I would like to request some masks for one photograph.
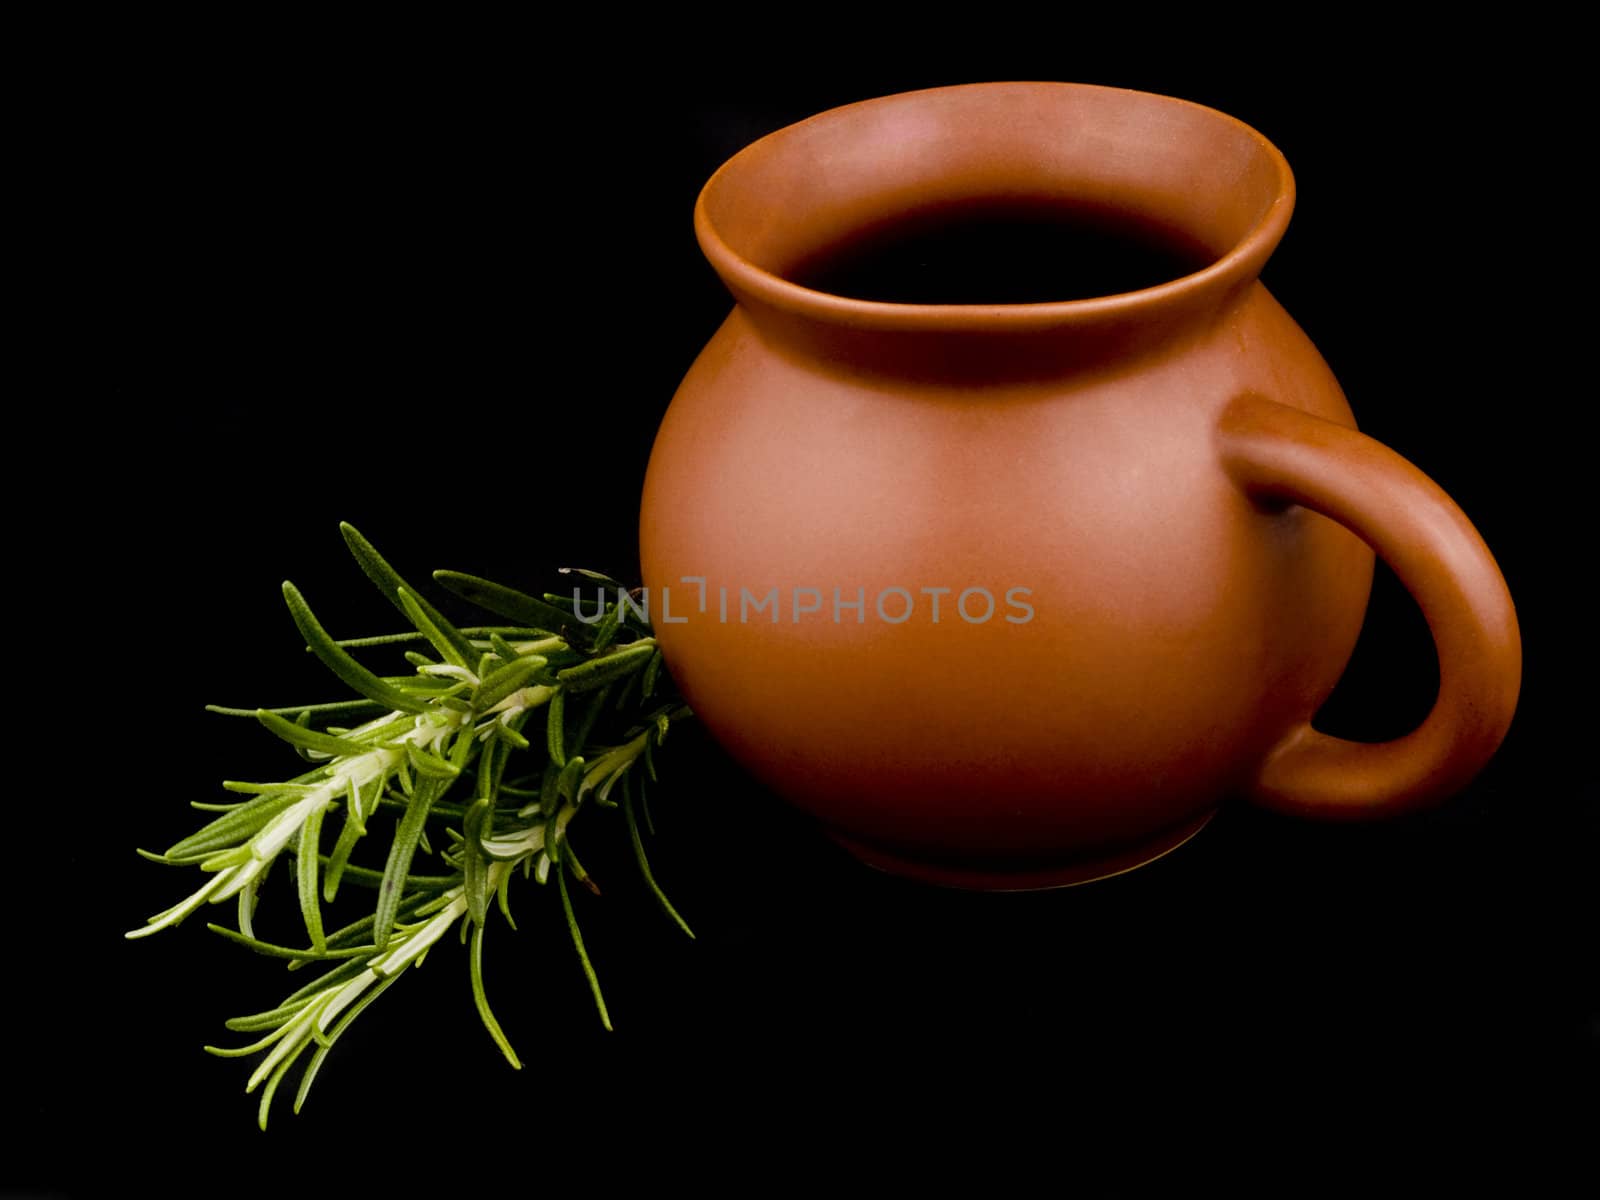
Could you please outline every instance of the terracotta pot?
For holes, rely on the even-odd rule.
[[[943,88],[848,105],[773,134],[733,157],[704,187],[694,217],[700,244],[738,304],[686,376],[661,425],[643,491],[642,564],[667,662],[698,714],[729,753],[875,866],[974,888],[1051,886],[1115,873],[1160,855],[1192,835],[1230,793],[1308,817],[1373,818],[1440,801],[1478,772],[1506,734],[1520,683],[1520,642],[1511,600],[1489,551],[1455,503],[1404,458],[1356,431],[1349,405],[1316,348],[1256,279],[1291,216],[1293,180],[1282,155],[1256,131],[1216,111],[1175,99],[1102,87],[1025,83]],[[1044,303],[895,303],[830,294],[795,283],[828,255],[993,205],[1090,211],[1203,254],[1190,273],[1123,293]],[[1394,742],[1363,745],[1318,733],[1310,721],[1341,675],[1363,621],[1376,549],[1417,599],[1436,640],[1442,686],[1421,727]]]

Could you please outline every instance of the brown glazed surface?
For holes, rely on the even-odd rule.
[[[659,635],[674,676],[717,739],[758,777],[821,820],[867,861],[939,881],[993,888],[1068,882],[1125,869],[1177,845],[1233,792],[1288,811],[1335,817],[1387,814],[1444,798],[1483,765],[1508,728],[1520,678],[1519,640],[1509,596],[1487,549],[1450,499],[1400,457],[1355,431],[1350,407],[1318,351],[1255,278],[1284,232],[1293,204],[1293,180],[1280,154],[1255,131],[1215,111],[1173,99],[1101,87],[1024,83],[938,89],[850,105],[770,135],[733,158],[706,184],[695,214],[700,244],[738,303],[682,382],[659,431],[644,488],[640,553]],[[785,278],[826,249],[933,208],[997,199],[1030,203],[1061,198],[1130,216],[1209,251],[1210,266],[1163,285],[1110,297],[1021,305],[885,304],[813,292]],[[1440,651],[1441,698],[1415,734],[1377,747],[1316,734],[1309,722],[1342,673],[1362,623],[1374,562],[1379,550],[1419,601]],[[985,588],[996,604],[988,621],[965,621],[954,606],[967,588]],[[911,617],[891,624],[875,601],[893,587],[912,594]],[[740,614],[741,588],[762,599],[776,586],[781,611]],[[925,588],[945,588],[937,623]],[[1031,620],[1006,600],[1024,587]],[[888,592],[884,611],[899,618],[906,601]],[[673,622],[658,607],[669,587]]]

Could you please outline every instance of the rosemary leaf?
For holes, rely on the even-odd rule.
[[[443,618],[435,621],[434,616],[424,609],[420,600],[407,589],[401,586],[396,594],[403,611],[406,615],[446,662],[465,670],[470,670],[472,662],[476,661],[477,655],[467,638],[456,632],[456,640],[451,639],[439,623]]]
[[[266,793],[222,815],[193,834],[175,844],[166,851],[166,857],[173,859],[184,858],[231,848],[256,833],[275,817],[301,799],[304,793],[295,791]]]
[[[495,721],[493,728],[493,734],[515,749],[526,750],[531,747],[531,743],[520,731],[503,721]]]
[[[469,965],[470,979],[475,1005],[481,1020],[490,1036],[513,1068],[520,1070],[522,1065],[492,1012],[488,1003],[483,981],[482,962],[482,951],[485,928],[480,920],[475,924],[472,935]]]
[[[483,677],[473,699],[473,711],[480,714],[495,706],[528,683],[536,674],[546,667],[548,660],[537,654],[514,658],[504,666],[496,669]]]
[[[347,803],[343,823],[333,851],[327,858],[323,875],[323,899],[330,904],[336,899],[339,886],[348,867],[348,860],[356,843],[365,833],[364,815],[360,810],[360,802],[358,798]]]
[[[228,1030],[238,1032],[252,1032],[263,1029],[276,1029],[299,1012],[311,1000],[307,997],[291,1002],[286,1002],[274,1009],[242,1017],[230,1018],[224,1024]],[[215,1049],[207,1048],[208,1052],[217,1053]],[[360,964],[345,963],[347,966]]]
[[[442,781],[453,780],[459,776],[461,770],[452,763],[418,747],[414,743],[406,742],[406,752],[410,763],[421,777]]]
[[[550,633],[559,633],[572,623],[572,614],[523,592],[472,575],[451,571],[436,571],[433,578],[451,592],[482,608],[513,621]]]
[[[265,711],[281,716],[297,716],[303,713],[335,713],[371,711],[382,707],[376,701],[362,699],[309,705],[271,708]],[[214,705],[205,705],[206,711],[223,715],[255,718],[262,709],[258,708],[239,708]]]
[[[285,1056],[280,1064],[269,1078],[258,1107],[258,1127],[264,1133],[267,1128],[271,1104],[280,1082],[310,1043],[302,1042]]]
[[[398,975],[379,980],[374,986],[353,1003],[315,1051],[302,1077],[293,1106],[293,1111],[298,1114],[327,1055],[342,1034],[364,1010],[399,979]]]
[[[641,695],[643,699],[648,699],[654,693],[663,663],[663,657],[658,647],[645,667],[641,682]]]
[[[566,868],[558,865],[555,870],[559,892],[571,939],[594,998],[604,1028],[610,1032],[613,1028],[596,973],[587,953],[572,905],[566,882]]]
[[[253,917],[256,907],[261,876],[257,875],[239,893],[237,899],[237,916],[236,921],[239,931],[246,936],[253,937]]]
[[[569,760],[557,777],[555,789],[557,797],[575,801],[585,774],[586,761],[580,756]]]
[[[558,569],[558,573],[565,575],[570,574],[575,574],[600,584],[610,590],[626,590],[625,585],[619,581],[603,573],[583,568],[563,567]]]
[[[464,883],[469,915],[480,931],[486,918],[490,885],[490,864],[482,849],[481,838],[492,835],[492,827],[486,830],[486,824],[492,823],[492,802],[487,798],[481,798],[468,809],[464,820],[462,858],[464,873]]]
[[[291,1032],[291,1021],[285,1020],[266,1036],[256,1042],[240,1047],[221,1047],[206,1045],[202,1047],[203,1051],[214,1056],[223,1058],[244,1057],[261,1051],[285,1037]]]
[[[365,962],[358,957],[340,962],[293,993],[282,1002],[281,1008],[291,1005],[303,1006],[303,1002],[313,1001],[324,991],[334,986],[343,984],[357,977],[367,968]],[[330,937],[330,942],[334,941],[334,937]],[[243,1018],[250,1021],[255,1018]]]
[[[622,785],[622,805],[640,873],[652,894],[666,915],[692,939],[696,936],[687,923],[668,899],[655,878],[646,853],[635,814],[632,793],[626,777]]]
[[[416,849],[420,841],[430,805],[443,791],[442,780],[425,776],[417,782],[409,805],[396,830],[379,890],[375,919],[374,940],[379,949],[386,948],[390,942],[396,914],[402,895],[403,884]]]
[[[256,715],[261,724],[277,736],[295,746],[320,754],[332,757],[360,754],[371,748],[361,743],[310,729],[303,725],[289,720],[266,709],[259,709]],[[309,717],[309,712],[302,712],[301,717]]]
[[[501,875],[497,890],[497,898],[498,906],[509,927],[514,931],[517,929],[509,904],[509,884],[514,872],[509,864],[507,868]]]
[[[575,693],[590,691],[610,683],[644,667],[654,653],[655,643],[647,639],[630,644],[602,657],[596,658],[558,672],[556,677],[566,688]]]
[[[590,649],[598,653],[607,649],[615,639],[621,627],[623,607],[620,603],[610,607],[596,627]]]
[[[285,581],[282,586],[285,598],[295,623],[306,643],[335,675],[360,694],[389,708],[409,712],[425,712],[425,703],[407,691],[386,682],[369,671],[335,643],[316,619],[301,593],[291,582]]]
[[[550,760],[559,767],[566,763],[564,722],[566,689],[558,686],[549,699],[547,710],[547,750]]]
[[[462,882],[462,875],[426,875],[408,874],[405,878],[405,886],[432,892],[448,889]],[[384,872],[348,863],[344,869],[345,876],[353,883],[365,887],[376,888],[380,886],[384,877]],[[437,807],[429,811],[437,812]]]
[[[218,924],[208,923],[207,928],[231,941],[236,942],[266,956],[297,960],[314,961],[370,955],[377,949],[372,945],[338,948],[325,948],[321,950],[302,950],[265,942]]]
[[[417,594],[364,537],[347,521],[339,526],[347,545],[363,571],[395,606],[411,619],[448,660],[464,666],[475,657],[468,638],[453,626],[439,611]],[[447,652],[408,610],[402,592],[410,595],[412,607],[420,611],[428,625],[451,647]]]
[[[324,807],[318,807],[311,812],[301,828],[297,858],[297,875],[299,899],[303,919],[312,948],[319,952],[327,951],[318,896],[318,873],[319,861],[318,850]]]

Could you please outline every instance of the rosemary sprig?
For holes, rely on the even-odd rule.
[[[213,712],[252,718],[293,748],[310,768],[279,782],[224,782],[239,802],[194,805],[216,818],[151,860],[197,869],[208,877],[186,898],[126,935],[137,939],[178,924],[207,904],[237,901],[235,929],[212,923],[211,930],[296,969],[323,963],[328,970],[269,1010],[227,1022],[231,1030],[264,1035],[247,1046],[205,1049],[222,1057],[262,1056],[245,1089],[262,1092],[257,1117],[262,1130],[282,1078],[310,1051],[293,1106],[297,1113],[333,1045],[359,1014],[455,927],[468,945],[468,972],[477,1014],[512,1067],[522,1065],[484,995],[482,955],[491,906],[514,928],[507,892],[517,869],[543,886],[551,878],[604,1027],[612,1024],[579,927],[566,878],[594,888],[571,847],[571,823],[591,807],[618,809],[611,796],[620,787],[623,826],[647,886],[672,921],[693,936],[649,869],[635,808],[654,773],[653,753],[673,723],[691,714],[672,689],[651,629],[620,598],[593,615],[459,572],[436,572],[441,585],[513,624],[457,628],[398,574],[358,531],[344,524],[344,538],[362,569],[416,632],[337,641],[326,631],[292,583],[282,585],[291,616],[308,648],[361,699],[268,709],[211,707]],[[307,947],[277,945],[255,937],[253,920],[263,879],[285,852],[296,860],[293,875]],[[343,881],[376,890],[370,913],[328,933],[322,907],[335,901]],[[375,829],[372,819],[384,807],[398,812],[381,871],[353,865],[350,855]],[[383,676],[357,660],[351,651],[410,644],[411,676]],[[412,871],[416,851],[429,845],[430,828],[450,874],[428,875]]]

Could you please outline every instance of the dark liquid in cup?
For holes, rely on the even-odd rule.
[[[1175,280],[1209,265],[1217,256],[1181,233],[1123,213],[1054,204],[1022,203],[954,208],[909,215],[881,229],[866,230],[784,272],[786,278],[815,290],[857,299],[910,304],[1019,304],[1067,301],[1139,290]]]

